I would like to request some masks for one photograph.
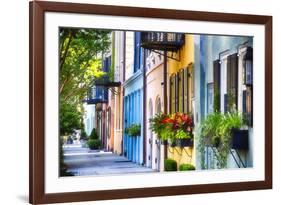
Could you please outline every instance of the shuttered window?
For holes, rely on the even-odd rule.
[[[214,107],[214,111],[218,111],[219,113],[220,109],[220,88],[221,90],[220,85],[220,65],[219,60],[215,60],[213,63],[213,73],[214,89],[214,103],[213,101]]]
[[[207,112],[208,114],[213,112],[214,106],[214,83],[208,83],[207,86]]]
[[[183,102],[184,98],[183,94],[184,96],[184,88],[183,90],[184,86],[183,87],[184,83],[184,75],[183,75],[184,73],[182,69],[181,71],[179,71],[177,75],[178,77],[178,110],[176,111],[181,112],[183,112],[183,107],[184,103]]]
[[[190,88],[189,83],[189,73],[187,68],[183,70],[184,80],[184,108],[183,112],[185,113],[189,113],[189,86]]]
[[[227,111],[230,111],[237,108],[238,99],[237,101],[238,91],[238,58],[237,53],[235,53],[233,54],[228,56],[227,59],[227,96],[225,99],[225,103],[227,103]]]
[[[242,107],[243,114],[245,119],[248,126],[252,126],[253,124],[253,89],[252,85],[253,81],[253,58],[252,53],[253,51],[251,47],[248,47],[246,51],[246,53],[243,59],[243,82],[245,86],[246,84],[246,88],[247,89],[243,90]]]
[[[190,113],[191,111],[191,102],[190,104],[192,94],[193,82],[191,79],[191,71],[192,65],[189,66],[179,71],[179,72],[175,73],[170,76],[170,113],[179,112]]]
[[[244,84],[247,86],[252,86],[253,78],[253,49],[251,47],[247,47],[246,55],[244,56],[243,63],[244,64],[243,67],[243,72]]]
[[[140,32],[135,32],[134,41],[134,72],[135,72],[140,69],[141,61],[141,54],[140,39]]]
[[[176,91],[175,93],[176,89],[176,76],[174,73],[172,76],[171,74],[170,81],[170,113],[174,113],[176,110]]]
[[[190,95],[192,99],[194,96],[194,86],[193,82],[192,73],[194,65],[195,64],[190,64],[188,67],[188,71],[189,75],[188,73],[189,81]],[[192,100],[190,99],[189,99],[190,101]]]

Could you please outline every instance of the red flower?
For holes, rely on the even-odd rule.
[[[171,123],[173,123],[173,119],[172,119],[168,117],[164,118],[161,122],[164,124]]]

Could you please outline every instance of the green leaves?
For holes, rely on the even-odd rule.
[[[108,53],[111,42],[110,37],[110,32],[108,31],[92,29],[77,29],[61,28],[60,31],[60,89],[60,97],[67,101],[79,103],[85,98],[86,94],[89,89],[93,84],[94,80],[99,78],[105,74],[101,69],[102,67],[102,55]]]
[[[78,110],[77,105],[68,103],[62,100],[60,100],[59,116],[60,130],[60,135],[66,135],[71,133],[76,129],[80,129],[83,127],[82,120],[82,113]]]
[[[240,129],[243,125],[243,119],[242,114],[236,111],[225,113],[216,112],[209,114],[202,122],[199,129],[199,145],[198,147],[201,153],[201,156],[204,156],[205,145],[210,145],[216,147],[218,154],[217,153],[218,167],[221,168],[225,168],[227,165],[227,158],[229,150],[232,129]],[[202,163],[201,165],[203,168],[204,166]],[[201,160],[204,162],[204,159]]]
[[[60,109],[60,133],[63,134],[71,133],[75,129],[81,128],[83,114],[82,103],[85,98],[87,93],[92,86],[95,80],[106,74],[101,70],[102,66],[102,55],[107,53],[111,44],[110,33],[109,31],[92,29],[61,28],[60,27],[59,35],[59,60],[60,58],[59,69],[60,73],[59,78]]]
[[[180,129],[181,130],[177,130],[175,137],[177,139],[185,139],[192,138],[191,134],[188,132],[184,131]]]
[[[141,134],[141,125],[139,124],[133,124],[131,125],[125,129],[125,133],[130,136],[134,137],[142,135]]]

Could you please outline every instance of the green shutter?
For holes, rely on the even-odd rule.
[[[184,113],[189,113],[189,77],[188,68],[186,68],[183,70],[184,80],[184,111],[183,109]]]
[[[183,100],[184,100],[183,96],[184,86],[183,87],[184,81],[183,74],[183,70],[182,70],[178,72],[178,110],[179,112],[183,112],[183,104],[184,106]]]
[[[214,89],[214,111],[220,111],[220,62],[219,60],[215,60],[213,63],[213,73]]]
[[[175,107],[176,103],[175,100],[176,96],[175,93],[176,89],[175,74],[174,74],[170,76],[170,113],[174,113],[175,111]]]

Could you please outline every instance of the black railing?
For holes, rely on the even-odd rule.
[[[91,104],[106,103],[108,102],[108,88],[101,86],[95,86],[91,89],[90,89],[87,95],[87,99],[85,101],[87,104]]]
[[[117,87],[121,86],[121,82],[115,82],[111,80],[110,80],[109,76],[104,76],[100,78],[96,80],[95,79],[94,85],[98,86],[111,87]]]
[[[154,32],[142,32],[141,35],[141,47],[148,49],[158,50],[169,51],[177,51],[184,43],[184,34],[178,33],[174,33]]]

